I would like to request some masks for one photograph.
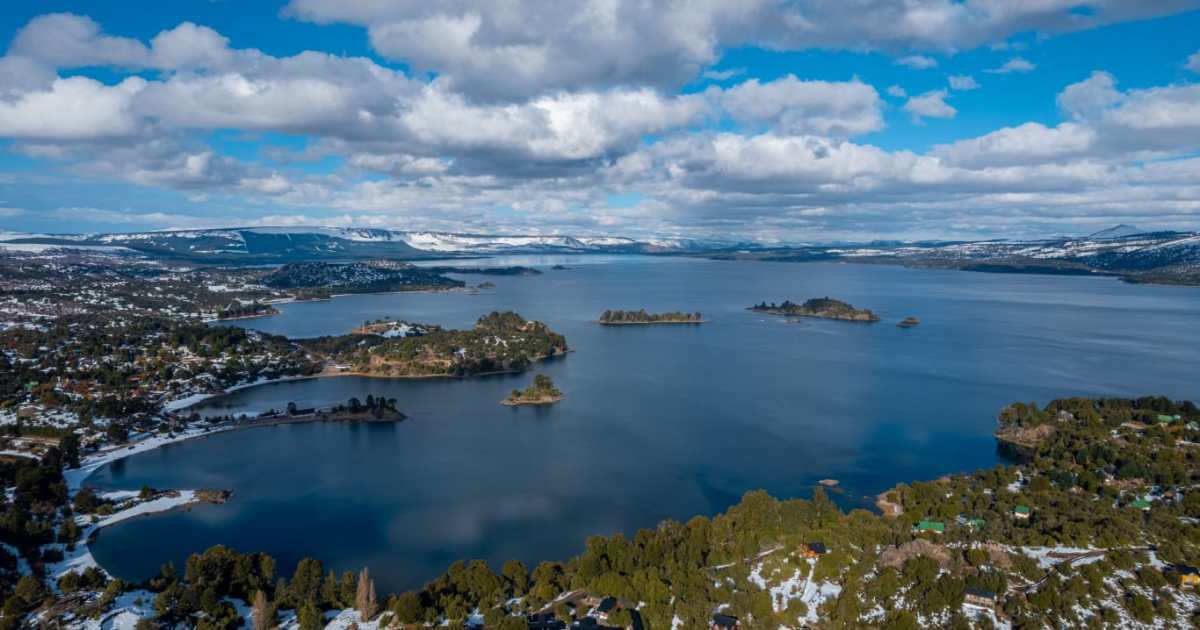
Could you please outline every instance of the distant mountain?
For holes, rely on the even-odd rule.
[[[1113,227],[1090,234],[1087,238],[1097,240],[1118,238],[1122,238],[1143,233],[1144,232],[1135,226],[1127,224],[1120,224]]]
[[[7,247],[121,248],[159,257],[224,263],[283,262],[310,260],[344,260],[374,258],[417,259],[512,254],[620,253],[625,254],[694,253],[713,251],[729,245],[686,239],[655,239],[643,241],[621,237],[581,237],[557,235],[487,235],[426,231],[403,231],[365,228],[295,227],[256,227],[198,230],[178,230],[124,233],[67,235],[2,233],[0,239]]]
[[[905,243],[871,243],[854,245],[765,248],[743,252],[723,252],[712,255],[718,258],[765,260],[787,262],[830,260],[896,264],[980,271],[1054,274],[1098,274],[1115,275],[1129,281],[1200,285],[1200,234],[1189,232],[1141,232],[1130,226],[1119,226],[1092,236],[1077,238],[1057,238],[1025,241],[1011,240]],[[1134,231],[1129,235],[1118,235],[1123,230]]]

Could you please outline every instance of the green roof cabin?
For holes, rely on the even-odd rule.
[[[971,528],[976,529],[982,529],[985,525],[985,520],[981,518],[972,518],[967,521],[967,523]]]
[[[1019,519],[1028,519],[1031,514],[1031,510],[1028,506],[1022,505],[1017,505],[1013,511],[1014,516]]]
[[[1140,510],[1146,511],[1151,508],[1151,503],[1144,499],[1139,498],[1135,500],[1130,503],[1130,507]]]
[[[922,520],[916,525],[914,529],[917,533],[932,532],[939,535],[945,532],[945,524],[938,521]]]
[[[1159,414],[1157,417],[1157,421],[1160,423],[1167,424],[1175,422],[1180,420],[1182,418],[1178,415],[1169,415]]]

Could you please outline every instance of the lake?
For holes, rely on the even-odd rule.
[[[722,511],[748,490],[762,488],[779,497],[806,497],[824,477],[841,481],[836,499],[845,507],[869,505],[866,498],[898,483],[991,466],[999,461],[992,433],[998,411],[1007,403],[1080,395],[1198,397],[1200,296],[1198,289],[1133,285],[1102,277],[994,274],[831,263],[767,263],[643,257],[529,257],[471,261],[470,265],[534,264],[546,273],[528,277],[461,276],[473,285],[489,280],[498,286],[478,293],[425,293],[347,296],[330,301],[282,305],[279,315],[238,324],[294,337],[344,333],[365,321],[385,316],[462,328],[491,310],[510,309],[550,324],[576,351],[527,373],[462,380],[393,380],[346,377],[278,383],[242,390],[207,401],[196,409],[208,415],[327,405],[370,394],[394,397],[409,420],[386,425],[304,424],[238,430],[171,445],[103,467],[86,483],[104,489],[217,487],[234,490],[232,502],[124,521],[103,531],[92,550],[100,564],[123,579],[145,579],[161,565],[216,544],[272,553],[286,574],[303,555],[317,556],[339,572],[369,565],[383,592],[418,587],[457,559],[484,558],[496,568],[509,557],[533,563],[578,554],[587,536],[620,532]],[[884,320],[876,325],[817,320],[791,321],[744,310],[753,303],[829,295],[876,311]],[[708,324],[606,327],[594,323],[603,309],[701,310]],[[547,409],[499,405],[509,390],[527,385],[536,371],[551,376],[568,398]],[[922,324],[906,331],[894,324],[911,314]]]

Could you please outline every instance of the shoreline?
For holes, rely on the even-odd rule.
[[[627,326],[650,325],[664,324],[685,325],[697,325],[707,323],[710,321],[702,319],[703,320],[681,321],[637,321],[615,322],[608,322],[597,320],[597,324],[604,326]]]
[[[519,400],[505,399],[501,401],[502,405],[511,407],[526,406],[547,406],[561,401],[565,399],[566,395],[543,397],[536,400]]]

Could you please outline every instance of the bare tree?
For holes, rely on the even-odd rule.
[[[265,593],[261,590],[258,590],[255,595],[253,603],[252,616],[254,630],[270,630],[273,626],[271,617],[273,616],[270,610]]]
[[[356,607],[359,611],[363,622],[367,621],[374,616],[378,609],[377,597],[374,583],[369,574],[369,571],[365,566],[359,574],[356,593]]]

